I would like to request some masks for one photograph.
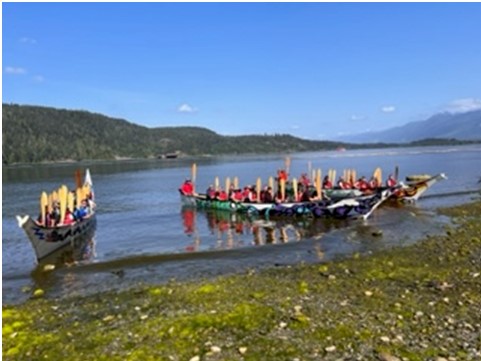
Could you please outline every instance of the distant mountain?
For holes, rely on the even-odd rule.
[[[368,142],[373,143],[379,142],[392,143],[406,143],[420,140],[428,138],[445,139],[470,140],[481,140],[481,109],[464,113],[443,113],[437,114],[423,121],[411,122],[403,126],[396,127],[377,132],[370,132],[341,137],[338,139],[347,142],[364,143]]]

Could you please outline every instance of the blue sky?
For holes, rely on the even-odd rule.
[[[333,139],[339,135],[384,129],[423,119],[443,110],[459,111],[481,108],[481,3],[3,3],[2,58],[2,102],[87,110],[150,127],[188,125],[203,126],[225,135],[287,133],[310,139]]]

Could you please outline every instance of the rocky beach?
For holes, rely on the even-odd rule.
[[[406,360],[481,360],[481,221],[481,200],[468,204],[438,211],[452,218],[452,222],[441,236],[430,236],[410,246],[398,247],[367,255],[356,254],[346,259],[311,265],[277,267],[261,271],[254,269],[238,274],[187,282],[172,281],[154,286],[141,286],[127,291],[100,293],[91,296],[56,299],[43,298],[42,290],[32,290],[32,298],[20,305],[2,305],[3,360],[191,360],[383,360],[387,361]]]

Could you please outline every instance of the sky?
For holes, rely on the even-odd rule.
[[[424,119],[443,111],[457,112],[481,108],[481,3],[3,3],[2,20],[2,102],[88,111],[126,120],[147,127],[178,126],[202,126],[224,135],[257,134],[290,134],[307,139],[328,140],[344,135],[385,129]]]

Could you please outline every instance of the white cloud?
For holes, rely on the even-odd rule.
[[[453,113],[458,113],[467,112],[469,111],[481,109],[481,99],[469,98],[465,98],[463,99],[458,99],[453,101],[449,104],[445,110],[450,112]]]
[[[186,103],[184,103],[178,107],[177,111],[181,113],[193,113],[197,112],[197,109],[193,107]]]
[[[387,106],[383,106],[381,109],[382,112],[387,113],[391,113],[395,111],[396,110],[395,106],[389,105]]]
[[[301,127],[298,125],[292,125],[291,128],[293,130],[299,130]]]
[[[354,121],[358,121],[363,120],[367,117],[361,115],[357,115],[353,114],[354,115],[351,115],[350,119]]]
[[[22,37],[21,39],[20,37],[20,42],[22,43],[35,44],[37,43],[36,39],[31,38],[27,37]]]
[[[34,81],[39,83],[44,81],[45,80],[43,76],[39,75],[37,75],[32,78]]]
[[[12,74],[19,75],[26,74],[26,70],[24,68],[18,67],[14,67],[8,66],[3,70],[8,74]]]

